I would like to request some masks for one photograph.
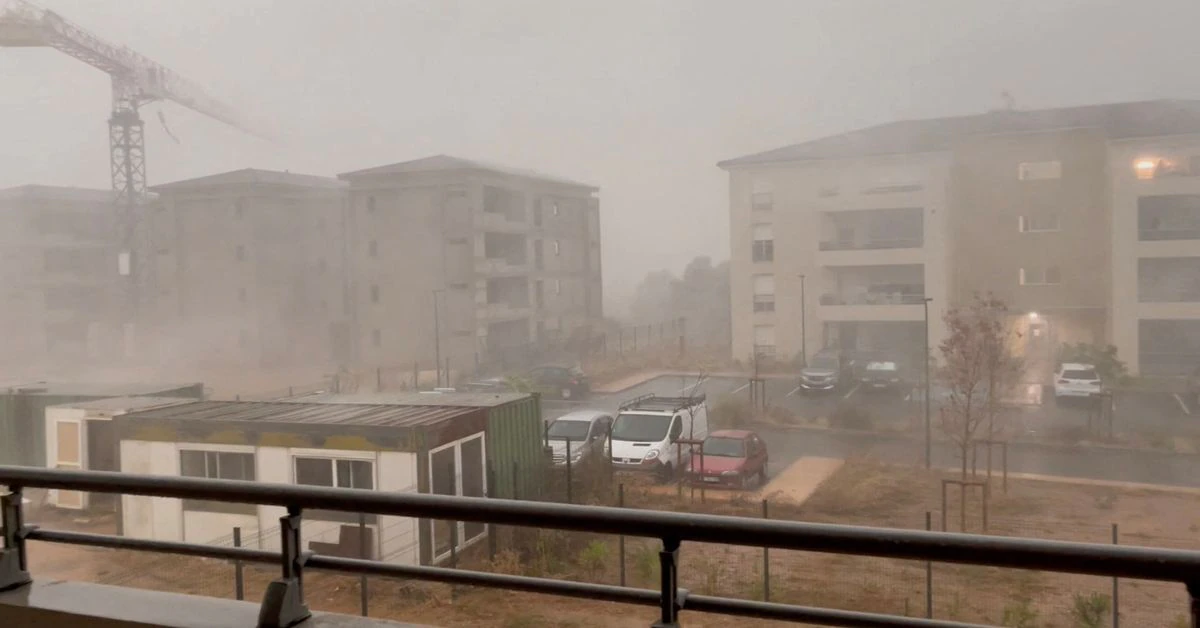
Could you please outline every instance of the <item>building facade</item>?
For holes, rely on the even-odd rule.
[[[6,332],[0,340],[0,362],[6,365],[36,368],[55,363],[79,364],[106,358],[116,347],[117,313],[114,307],[117,273],[116,231],[113,225],[113,195],[110,191],[32,185],[0,190],[0,320]]]
[[[342,174],[340,178],[349,183],[348,228],[355,344],[359,363],[379,365],[433,364],[436,356],[452,370],[470,369],[485,363],[518,363],[541,347],[568,344],[573,338],[590,335],[590,327],[602,319],[599,211],[596,187],[555,177],[446,156],[433,157]]]
[[[946,334],[942,319],[947,308],[967,303],[974,293],[990,293],[1007,303],[1032,379],[1048,378],[1062,343],[1113,344],[1134,373],[1175,375],[1200,365],[1200,210],[1200,142],[1200,102],[1156,101],[1032,111],[996,111],[976,116],[892,123],[722,162],[730,177],[733,336],[735,359],[764,354],[790,360],[799,354],[802,340],[809,356],[824,347],[920,357],[927,305],[931,348]]]
[[[177,358],[195,363],[277,366],[300,362],[333,365],[351,358],[344,219],[344,184],[330,178],[248,169],[155,186],[158,197],[147,214],[153,247],[153,287],[146,323],[163,361]]]

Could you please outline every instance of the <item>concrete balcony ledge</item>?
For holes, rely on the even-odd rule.
[[[40,582],[0,593],[0,626],[20,628],[75,626],[83,628],[255,628],[260,606],[256,603],[77,582],[51,582]],[[429,628],[383,620],[319,612],[313,612],[312,617],[298,624],[296,628]]]

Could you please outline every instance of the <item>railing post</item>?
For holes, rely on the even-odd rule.
[[[1119,628],[1119,615],[1120,611],[1119,594],[1119,578],[1113,576],[1112,581],[1112,624],[1113,628]],[[1119,528],[1117,523],[1112,523],[1112,543],[1114,546],[1119,544]]]
[[[674,538],[664,538],[662,549],[659,554],[660,560],[660,620],[652,625],[652,628],[679,628],[679,613],[688,592],[678,589],[678,561],[681,542]]]
[[[25,538],[27,531],[23,523],[22,500],[23,492],[21,487],[10,486],[7,493],[0,497],[0,523],[3,527],[3,547],[0,551],[0,592],[29,584],[32,580],[28,571]]]
[[[566,473],[565,477],[566,481],[566,500],[568,504],[573,504],[573,481],[571,453],[572,440],[568,437],[565,441],[566,445],[565,468]]]
[[[932,561],[926,561],[925,568],[925,596],[926,618],[933,619],[933,584]],[[925,531],[932,531],[932,513],[926,510],[925,517]]]
[[[244,570],[242,560],[235,560],[234,565],[235,571],[234,575],[235,585],[235,598],[240,601],[244,600]],[[233,528],[233,545],[236,549],[242,547],[242,538],[240,525]]]
[[[359,533],[359,548],[360,558],[367,560],[371,558],[367,540],[367,532],[366,517],[364,513],[359,513],[358,517]],[[369,584],[367,576],[364,574],[360,576],[360,606],[361,616],[367,617],[369,613]]]
[[[770,602],[771,577],[770,579],[770,547],[763,547],[763,602]],[[768,499],[762,499],[762,513],[763,519],[769,519]]]
[[[287,515],[280,518],[280,530],[282,573],[281,578],[271,582],[268,586],[261,606],[257,626],[259,628],[289,628],[310,617],[311,613],[304,603],[302,573],[307,554],[302,548],[301,535],[301,508],[289,506]]]
[[[1189,608],[1190,626],[1193,628],[1200,628],[1200,581],[1186,583],[1186,588],[1189,595]]]
[[[619,536],[619,582],[622,587],[626,586],[626,552],[625,535]],[[618,507],[625,507],[624,490],[624,483],[618,484]]]
[[[495,561],[498,550],[498,537],[495,525],[488,525],[488,544],[489,560]],[[486,480],[487,494],[489,498],[497,498],[496,494],[495,475],[493,463],[488,462],[486,468],[487,475]]]

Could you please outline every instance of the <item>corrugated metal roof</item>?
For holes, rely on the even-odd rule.
[[[490,393],[456,392],[439,393],[429,392],[344,394],[328,393],[301,397],[283,401],[291,403],[350,404],[426,406],[463,407],[476,408],[492,408],[530,397],[528,393]]]
[[[312,403],[277,401],[265,402],[232,401],[201,401],[186,404],[150,409],[127,414],[122,418],[191,421],[231,422],[249,422],[303,425],[331,425],[393,427],[427,427],[471,415],[479,410],[475,408],[386,404],[343,403]]]
[[[742,165],[945,151],[950,149],[954,140],[981,135],[1038,132],[1072,128],[1100,128],[1112,139],[1180,135],[1200,132],[1200,100],[1158,100],[1153,101],[1107,104],[1035,110],[1005,110],[965,116],[892,122],[723,161],[717,164],[723,168]]]
[[[127,412],[150,408],[188,403],[194,403],[195,399],[167,397],[124,397],[105,398],[61,404],[50,407],[71,408],[104,412]]]
[[[532,170],[517,168],[470,159],[466,159],[445,155],[437,155],[429,157],[339,174],[339,178],[346,179],[369,175],[422,173],[429,172],[473,170],[494,172],[507,175],[593,190],[599,190],[596,186]]]

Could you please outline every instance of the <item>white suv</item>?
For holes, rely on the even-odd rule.
[[[1055,401],[1065,398],[1087,398],[1097,395],[1101,392],[1101,381],[1094,365],[1078,363],[1063,363],[1056,374],[1054,383]]]

